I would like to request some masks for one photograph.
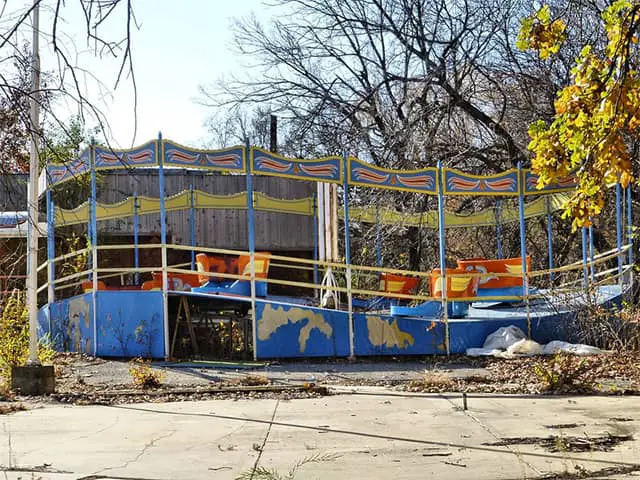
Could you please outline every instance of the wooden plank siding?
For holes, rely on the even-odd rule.
[[[310,252],[313,248],[313,217],[255,211],[256,250]],[[224,248],[244,250],[248,249],[247,215],[245,210],[215,209],[195,209],[196,245],[215,248]],[[158,171],[143,170],[130,174],[126,172],[102,173],[98,195],[98,202],[114,203],[125,199],[135,193],[155,198],[159,196]],[[226,175],[166,169],[165,174],[165,187],[168,196],[188,189],[191,184],[196,189],[215,194],[230,194],[246,191],[246,177],[237,175]],[[298,181],[280,178],[254,176],[254,190],[282,199],[294,199],[312,196],[315,191],[315,183]],[[190,240],[189,210],[167,213],[167,231],[171,242],[188,245]],[[133,218],[99,222],[100,234],[129,236],[133,234]],[[160,214],[140,215],[140,234],[156,236],[160,231]]]

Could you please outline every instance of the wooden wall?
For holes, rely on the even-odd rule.
[[[255,212],[256,250],[285,251],[311,251],[313,247],[313,217],[263,212]],[[247,216],[245,210],[226,210],[196,209],[196,246],[248,250]],[[124,172],[106,173],[102,175],[98,195],[98,201],[108,203],[120,201],[136,193],[155,198],[159,196],[158,171],[138,170],[131,174]],[[230,194],[246,191],[246,180],[245,176],[213,174],[201,172],[165,170],[165,187],[168,196],[189,189],[190,184],[196,189],[216,194]],[[294,199],[312,196],[316,187],[315,183],[290,180],[276,177],[254,176],[254,190],[282,199]],[[172,242],[188,245],[190,237],[189,210],[167,213],[168,234]],[[99,232],[114,235],[133,235],[133,218],[99,222]],[[159,214],[140,216],[140,234],[156,236],[160,234],[160,221]]]

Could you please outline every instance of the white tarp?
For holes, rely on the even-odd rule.
[[[512,325],[506,327],[502,327],[489,335],[487,337],[482,348],[470,348],[465,351],[468,356],[487,356],[506,357],[540,355],[552,355],[558,352],[565,352],[577,355],[595,355],[603,352],[599,348],[581,344],[573,344],[561,341],[552,341],[545,345],[542,345],[532,340],[528,340],[522,329]]]

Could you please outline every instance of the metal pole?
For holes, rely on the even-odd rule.
[[[48,299],[47,301],[49,305],[53,304],[55,300],[55,287],[54,283],[55,279],[55,264],[53,260],[55,257],[55,226],[54,203],[51,190],[48,187],[46,192],[47,210],[47,245],[48,267]]]
[[[379,202],[376,198],[376,259],[378,267],[382,267],[381,239],[381,228],[379,210]]]
[[[256,298],[255,256],[255,230],[254,207],[254,201],[253,180],[250,166],[246,173],[247,205],[248,241],[250,260],[250,285],[252,326],[253,348],[253,357],[254,361],[258,359],[257,344],[257,334],[258,330],[257,325]],[[247,142],[246,147],[246,154],[250,162],[253,162],[251,146]]]
[[[352,288],[352,275],[351,266],[350,243],[349,207],[347,173],[343,177],[343,203],[344,215],[345,237],[345,253],[346,275],[346,282],[348,306],[348,324],[349,340],[350,358],[355,358],[354,345],[354,328],[353,321]],[[348,157],[346,151],[343,155],[344,172],[349,172]]]
[[[526,231],[524,194],[524,176],[520,162],[519,161],[517,166],[518,172],[518,189],[519,193],[518,198],[519,225],[520,235],[520,245],[522,268],[523,290],[523,296],[525,301],[528,333],[528,337],[531,338],[531,327],[529,303],[529,291],[527,265]]]
[[[158,143],[159,187],[160,218],[161,230],[161,251],[162,273],[162,293],[163,315],[164,344],[165,358],[169,358],[170,354],[169,336],[170,336],[169,324],[168,301],[168,276],[167,269],[168,265],[167,258],[167,247],[166,245],[167,239],[165,199],[166,193],[165,189],[164,166],[164,145],[161,132],[158,135]]]
[[[501,206],[502,202],[499,198],[496,202],[495,214],[496,218],[496,225],[497,247],[497,255],[498,259],[503,259],[502,238],[501,212]]]
[[[445,201],[443,185],[443,170],[440,160],[437,164],[438,186],[438,216],[439,220],[438,224],[439,232],[439,257],[441,285],[442,313],[445,324],[445,345],[447,356],[450,352],[449,325],[448,320],[447,288],[446,271],[446,261],[445,208]]]
[[[583,226],[581,230],[582,248],[583,272],[583,284],[585,291],[588,289],[588,270],[587,247],[587,229]]]
[[[616,185],[616,233],[618,256],[617,255],[618,263],[618,275],[619,283],[622,284],[622,272],[623,268],[622,247],[622,197],[621,186],[619,182]]]
[[[91,144],[90,151],[91,199],[90,197],[91,231],[92,283],[93,326],[94,346],[94,356],[97,356],[98,341],[97,336],[98,332],[97,325],[97,308],[98,270],[97,229],[97,183],[95,165],[95,146]]]
[[[553,248],[553,221],[551,212],[550,205],[549,197],[546,197],[547,232],[548,254],[549,278],[551,285],[553,282],[554,278],[553,267],[554,269]]]
[[[189,188],[190,190],[190,246],[192,247],[191,254],[191,270],[194,271],[196,270],[195,263],[195,244],[196,240],[195,223],[195,216],[194,193],[193,184],[190,184]]]
[[[319,280],[318,259],[319,255],[318,248],[319,248],[318,235],[319,228],[318,227],[318,218],[317,197],[317,193],[313,197],[313,258],[314,262],[313,271],[313,277],[314,285],[319,285]],[[317,298],[319,291],[316,287],[315,294]]]
[[[140,285],[139,263],[139,208],[137,192],[134,191],[133,197],[134,203],[133,205],[134,209],[133,214],[134,214],[133,218],[134,250],[134,264],[136,272],[135,275],[135,284]]]
[[[33,21],[32,60],[32,76],[30,102],[30,117],[31,129],[29,183],[28,196],[28,239],[27,290],[27,304],[29,320],[29,352],[28,365],[39,365],[37,332],[38,324],[37,292],[38,284],[37,274],[38,260],[38,199],[39,153],[38,149],[40,105],[40,65],[39,42],[39,0],[33,0]]]
[[[590,262],[589,268],[591,281],[593,282],[595,281],[594,268],[594,251],[593,232],[593,228],[591,224],[588,228],[588,236],[589,260],[589,264]]]
[[[633,265],[634,260],[633,257],[633,247],[632,249],[633,241],[633,222],[632,199],[632,187],[630,183],[627,188],[627,241],[629,245],[629,249],[628,260],[630,266]]]

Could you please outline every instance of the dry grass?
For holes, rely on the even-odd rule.
[[[21,403],[9,403],[5,404],[0,404],[0,415],[4,415],[14,413],[20,411],[25,411],[26,409],[25,405]]]
[[[271,381],[267,377],[263,375],[258,375],[250,374],[252,375],[247,375],[237,379],[230,383],[237,385],[246,386],[255,386],[270,385]]]
[[[409,383],[408,391],[421,392],[444,392],[458,389],[458,383],[452,378],[443,372],[431,370],[427,370],[421,379],[413,380]]]

